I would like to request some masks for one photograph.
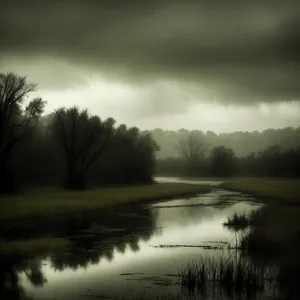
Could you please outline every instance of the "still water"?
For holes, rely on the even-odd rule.
[[[212,182],[214,187],[212,192],[194,197],[157,202],[152,204],[142,205],[111,212],[111,224],[116,224],[117,229],[99,238],[92,235],[77,234],[75,246],[67,253],[51,253],[47,258],[37,259],[29,263],[36,271],[40,278],[34,281],[24,270],[20,274],[20,284],[26,293],[34,299],[77,299],[108,298],[117,299],[125,296],[130,299],[135,295],[140,295],[148,291],[152,294],[161,295],[168,293],[178,293],[180,289],[177,276],[180,269],[192,261],[196,261],[199,257],[210,256],[217,257],[226,254],[225,247],[235,239],[234,233],[223,227],[222,223],[235,212],[249,212],[258,206],[250,196],[218,189],[218,183]],[[158,181],[182,181],[175,179],[157,178]],[[123,218],[123,222],[118,221]]]

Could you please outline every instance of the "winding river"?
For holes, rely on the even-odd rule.
[[[218,257],[224,255],[230,255],[226,247],[235,241],[235,234],[222,226],[224,221],[235,212],[248,212],[255,209],[258,205],[251,196],[223,190],[218,187],[220,182],[212,182],[192,181],[161,177],[156,180],[162,182],[210,183],[214,188],[211,192],[193,197],[164,201],[127,208],[111,214],[111,224],[115,225],[116,229],[98,239],[91,234],[76,234],[76,245],[67,253],[52,253],[47,257],[29,262],[31,274],[35,272],[38,279],[33,280],[34,276],[29,276],[26,270],[21,271],[20,278],[20,284],[26,293],[35,299],[120,299],[125,295],[129,300],[135,295],[141,295],[147,293],[158,295],[164,295],[168,293],[181,293],[177,276],[182,268],[192,261],[196,261],[200,257]]]

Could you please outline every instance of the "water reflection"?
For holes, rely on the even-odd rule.
[[[206,178],[199,180],[201,179],[185,179],[177,177],[167,177],[157,176],[159,177],[155,177],[155,181],[159,182],[160,183],[179,183],[198,184],[206,184],[214,186],[219,186],[222,182],[223,181],[210,180],[204,179]]]
[[[32,286],[37,287],[42,287],[47,281],[46,277],[42,270],[41,261],[39,260],[34,260],[24,261],[17,258],[11,259],[9,258],[4,260],[1,256],[0,259],[0,299],[25,300],[32,299],[27,293],[20,281],[19,273],[22,272],[27,281],[31,283]]]
[[[253,209],[251,199],[238,193],[216,190],[208,194],[186,199],[179,199],[138,207],[123,208],[116,211],[106,211],[101,214],[85,216],[81,228],[78,224],[76,231],[68,232],[68,237],[74,241],[73,246],[66,252],[56,252],[49,254],[45,259],[39,259],[16,266],[11,263],[10,267],[14,272],[19,289],[36,299],[87,299],[93,296],[114,298],[124,295],[140,294],[147,289],[157,295],[162,295],[168,292],[180,293],[177,275],[180,268],[200,256],[215,257],[225,255],[220,249],[234,238],[233,233],[223,228],[222,223],[234,212],[247,212]],[[119,230],[98,234],[92,234],[87,231],[91,224],[97,222]]]

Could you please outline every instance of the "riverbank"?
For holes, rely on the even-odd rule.
[[[280,180],[276,179],[238,179],[233,181],[224,182],[220,186],[225,189],[247,193],[257,196],[262,201],[266,204],[265,208],[260,216],[260,223],[259,230],[261,235],[265,235],[268,239],[277,244],[281,244],[288,240],[290,236],[294,236],[299,232],[300,234],[300,190],[299,192],[300,181],[292,179],[284,179]]]
[[[34,189],[20,195],[7,195],[1,197],[0,223],[4,223],[10,221],[15,220],[19,221],[23,219],[42,218],[57,216],[62,216],[87,211],[93,211],[96,209],[105,209],[117,206],[140,202],[153,201],[178,197],[190,196],[195,194],[209,192],[212,188],[208,185],[197,185],[177,183],[159,183],[161,184],[143,185],[138,185],[87,190],[88,191],[70,191],[55,189]]]
[[[84,191],[70,191],[54,189],[35,189],[20,195],[8,195],[1,198],[0,223],[0,233],[2,242],[0,238],[0,258],[18,257],[26,259],[59,249],[63,249],[69,246],[76,240],[75,236],[95,238],[101,239],[113,231],[115,236],[122,236],[124,231],[134,231],[138,224],[151,227],[149,223],[151,219],[146,210],[138,211],[133,204],[138,204],[172,198],[189,196],[210,191],[211,186],[174,183],[160,183],[162,184],[142,185],[96,189]],[[120,227],[123,232],[117,232]]]
[[[298,283],[300,279],[300,261],[299,257],[300,247],[300,190],[299,192],[300,181],[292,179],[239,179],[220,184],[222,188],[251,194],[261,198],[259,199],[267,204],[263,208],[255,217],[252,221],[250,232],[241,239],[241,249],[248,254],[251,258],[273,264],[278,268],[278,275],[276,279],[279,286],[282,291],[293,299],[297,299],[300,289]],[[240,217],[235,219],[240,221]],[[237,226],[239,222],[235,222]]]
[[[299,190],[300,183],[300,179],[284,179],[254,178],[249,179],[236,179],[221,183],[220,187],[229,190],[237,191],[250,194],[262,198],[267,201],[268,200],[272,202],[281,202],[285,204],[300,204],[300,188]]]

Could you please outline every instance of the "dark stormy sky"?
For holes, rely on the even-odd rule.
[[[39,94],[48,101],[47,113],[60,106],[77,105],[90,108],[91,112],[104,117],[113,116],[117,121],[149,129],[158,127],[173,129],[184,127],[189,129],[212,130],[219,132],[237,130],[260,130],[270,127],[300,126],[300,0],[292,0],[128,0],[60,0],[0,0],[0,71],[14,71],[39,84]]]

